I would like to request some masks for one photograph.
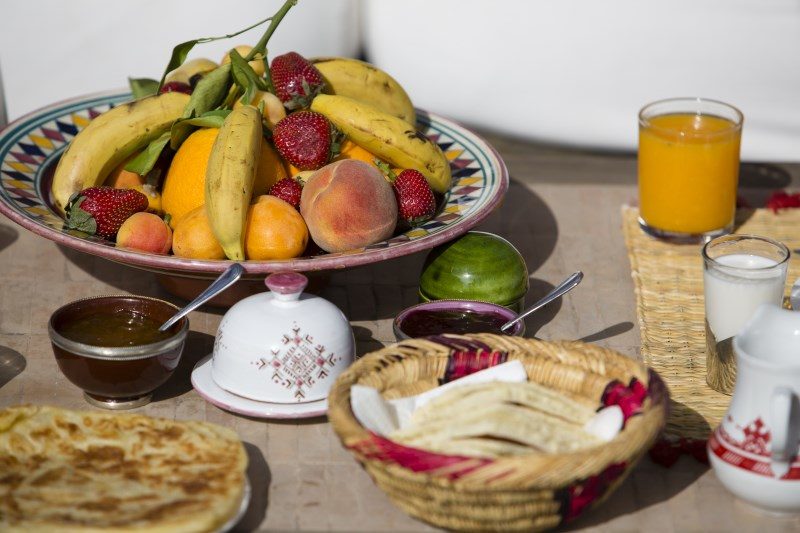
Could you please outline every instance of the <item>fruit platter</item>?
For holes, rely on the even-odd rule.
[[[266,43],[292,2],[287,2],[273,18],[258,44],[233,47],[219,63],[205,58],[186,59],[188,52],[203,39],[177,45],[161,80],[130,80],[131,88],[84,96],[45,107],[15,121],[0,132],[0,212],[23,227],[58,244],[124,264],[166,274],[205,277],[221,273],[233,261],[243,263],[247,274],[254,275],[282,270],[309,271],[337,269],[381,261],[428,249],[457,237],[482,221],[498,206],[508,187],[507,169],[494,149],[476,134],[446,118],[415,108],[403,87],[387,73],[370,64],[351,58],[307,58],[291,51],[266,58]]]

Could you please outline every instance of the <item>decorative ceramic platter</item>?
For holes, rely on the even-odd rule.
[[[57,161],[71,139],[96,116],[116,105],[130,99],[130,93],[117,91],[85,96],[51,105],[18,119],[0,132],[0,212],[26,229],[70,248],[129,265],[163,273],[183,275],[219,274],[229,265],[229,261],[196,260],[116,248],[113,243],[65,229],[63,220],[53,206],[50,194],[50,186]],[[387,240],[366,247],[345,252],[277,261],[247,261],[243,263],[248,274],[262,274],[280,270],[311,271],[343,268],[377,262],[417,252],[448,241],[464,233],[487,217],[500,202],[508,187],[508,174],[503,161],[491,146],[469,130],[449,120],[427,112],[418,111],[418,127],[441,147],[450,161],[453,177],[453,184],[446,198],[446,203],[438,216],[421,226]]]
[[[262,402],[239,396],[221,388],[213,379],[211,372],[212,366],[211,362],[212,356],[208,355],[196,364],[191,375],[191,382],[194,389],[207,401],[224,410],[256,418],[277,419],[298,419],[322,416],[327,413],[327,399],[298,403],[282,403]]]

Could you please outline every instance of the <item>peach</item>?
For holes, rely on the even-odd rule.
[[[167,223],[160,216],[147,212],[138,212],[124,221],[117,234],[116,246],[134,249],[157,254],[166,254],[170,251],[172,244],[172,231]]]
[[[300,212],[305,220],[312,238],[326,252],[339,252],[363,247],[388,238],[393,234],[397,219],[398,208],[392,187],[384,177],[374,166],[359,160],[347,159],[324,166],[309,177],[301,195]]]

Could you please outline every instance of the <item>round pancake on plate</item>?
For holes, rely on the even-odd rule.
[[[216,531],[238,511],[243,495],[247,457],[242,443],[233,431],[206,422],[166,420],[133,414],[72,411],[50,407],[22,406],[0,410],[0,531],[188,531],[195,532]]]

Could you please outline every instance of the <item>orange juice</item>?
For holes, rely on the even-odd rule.
[[[681,112],[659,115],[640,120],[638,166],[640,217],[651,229],[674,234],[695,235],[730,229],[734,219],[739,166],[741,124],[720,116]]]

